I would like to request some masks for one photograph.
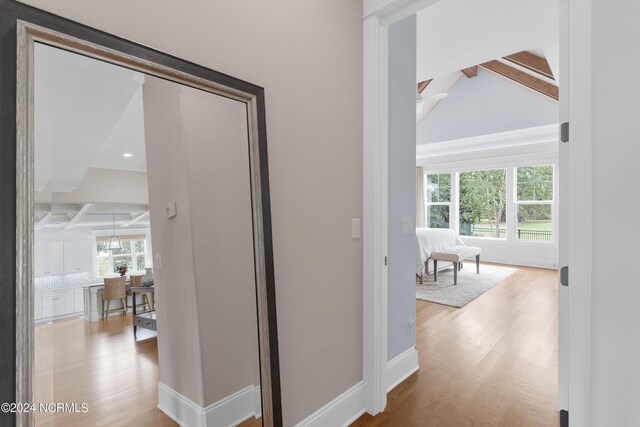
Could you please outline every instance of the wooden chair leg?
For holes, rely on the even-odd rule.
[[[476,262],[477,274],[479,274],[480,262],[480,255],[477,255],[476,258]]]
[[[104,313],[105,318],[108,318],[109,312],[109,310],[110,300],[107,300],[106,309]]]
[[[453,263],[454,265],[454,269],[453,267],[454,273],[454,285],[457,285],[457,278],[459,263]]]
[[[437,280],[438,267],[437,266],[437,260],[434,259],[434,282],[438,281]]]
[[[429,275],[429,269],[428,260],[429,260],[428,258],[425,262],[425,275]]]
[[[123,306],[123,314],[126,315],[127,315],[126,296],[125,298],[121,298],[121,299]]]
[[[461,261],[460,264],[460,270],[462,270],[464,266],[464,261]]]

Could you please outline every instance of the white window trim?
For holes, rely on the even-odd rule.
[[[460,204],[459,183],[460,173],[467,172],[487,170],[506,169],[506,213],[507,221],[505,238],[470,236],[459,236],[464,240],[480,242],[487,241],[502,243],[537,246],[557,246],[558,237],[558,200],[556,196],[558,192],[558,158],[509,159],[486,159],[481,165],[464,162],[457,166],[447,165],[449,167],[424,166],[425,192],[426,190],[427,175],[446,174],[451,174],[451,198],[449,216],[451,229],[455,230],[459,235],[460,229],[459,212]],[[518,201],[516,195],[517,186],[515,173],[516,167],[538,166],[553,165],[554,196],[552,201],[532,202]],[[550,204],[552,208],[552,237],[550,241],[538,240],[522,240],[517,238],[516,208],[518,204]],[[425,202],[425,226],[428,224],[428,205],[445,204],[447,203],[433,203]]]

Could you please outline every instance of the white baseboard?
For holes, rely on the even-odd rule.
[[[351,424],[365,412],[364,395],[364,383],[361,381],[349,389],[332,401],[296,425],[296,427],[345,427]]]
[[[386,375],[387,393],[407,378],[419,369],[418,358],[418,353],[414,346],[387,362],[387,377]]]
[[[523,257],[501,256],[497,255],[481,254],[481,261],[493,263],[517,266],[532,267],[550,269],[557,269],[557,263],[551,260],[542,260],[534,258]]]
[[[158,384],[158,408],[166,414],[182,427],[232,427],[254,416],[259,417],[261,412],[260,395],[260,386],[249,386],[215,403],[204,408],[162,383]]]
[[[204,408],[162,383],[158,383],[158,408],[182,427],[205,427]]]

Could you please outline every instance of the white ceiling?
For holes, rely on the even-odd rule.
[[[49,187],[53,192],[67,192],[77,187],[90,167],[99,167],[124,170],[146,171],[144,151],[144,127],[141,88],[145,76],[137,72],[59,49],[36,43],[35,50],[35,90],[34,99],[35,121],[35,185],[37,190]],[[125,151],[134,155],[130,158],[123,158]]]
[[[456,0],[439,1],[417,13],[417,82],[440,76],[444,76],[456,71],[494,59],[535,47],[538,55],[546,57],[555,77],[559,75],[559,9],[557,0],[484,0],[478,1]]]

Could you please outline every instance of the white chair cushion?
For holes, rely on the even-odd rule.
[[[444,250],[436,252],[432,252],[431,256],[434,260],[443,261],[455,262],[459,262],[464,260],[481,254],[482,251],[480,247],[468,246],[454,246]]]

